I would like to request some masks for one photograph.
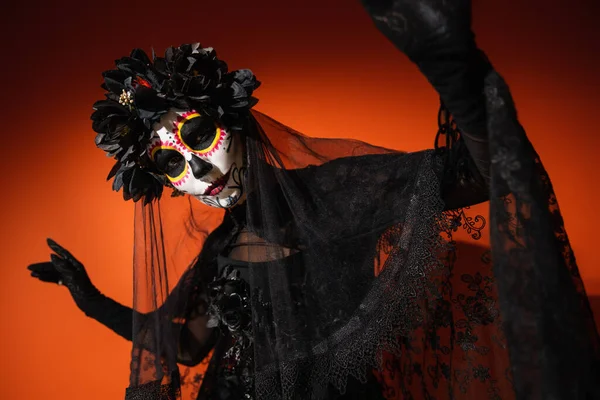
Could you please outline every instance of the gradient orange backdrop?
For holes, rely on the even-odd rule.
[[[2,316],[0,394],[1,399],[122,399],[128,378],[130,344],[84,315],[76,307],[65,289],[29,278],[26,265],[48,259],[45,237],[52,237],[72,251],[85,264],[94,283],[107,295],[131,305],[133,207],[112,191],[104,179],[112,164],[94,144],[89,118],[92,103],[102,97],[100,72],[112,68],[112,61],[137,46],[162,52],[166,46],[195,41],[215,47],[232,68],[251,68],[263,83],[257,94],[260,99],[258,109],[309,135],[359,138],[378,145],[411,151],[431,147],[436,128],[437,96],[417,70],[376,31],[356,0],[250,1],[105,1],[91,2],[62,0],[53,2],[24,1],[2,11],[0,94],[3,142],[0,160],[2,174],[0,312]],[[523,124],[550,172],[588,293],[600,297],[597,241],[600,156],[597,106],[600,102],[597,60],[600,44],[596,18],[600,10],[597,0],[474,0],[474,23],[479,43],[511,85]]]

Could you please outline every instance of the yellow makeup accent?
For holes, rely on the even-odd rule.
[[[176,130],[179,137],[181,140],[181,129],[186,122],[190,120],[195,118],[200,117],[200,114],[196,112],[190,112],[183,114],[180,119],[179,117],[178,120]]]
[[[215,136],[212,141],[210,145],[206,148],[202,150],[197,150],[192,148],[187,145],[183,139],[181,135],[181,129],[186,122],[194,118],[197,118],[201,116],[198,112],[191,112],[190,113],[182,115],[182,118],[178,122],[176,128],[176,133],[180,143],[184,146],[191,152],[201,155],[210,155],[218,146],[222,141],[224,135],[220,127],[215,124]]]
[[[171,177],[170,175],[166,174],[165,174],[169,180],[173,183],[177,183],[182,180],[187,176],[188,170],[188,163],[186,162],[183,169],[182,173],[175,177]]]
[[[200,151],[196,150],[195,152],[202,155],[206,155],[210,154],[214,150],[215,150],[218,145],[222,140],[223,135],[221,129],[218,127],[216,127],[216,132],[215,137],[209,147],[205,149]]]
[[[154,160],[155,154],[158,150],[171,150],[176,151],[181,154],[180,150],[174,146],[156,145],[151,149],[150,154],[151,159]],[[175,184],[182,180],[187,176],[188,172],[188,164],[189,163],[185,162],[183,171],[179,175],[175,177],[165,174],[170,181]]]

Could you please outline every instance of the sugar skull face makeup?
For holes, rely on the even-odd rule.
[[[195,197],[207,205],[223,208],[231,208],[245,198],[242,179],[244,175],[242,142],[237,134],[232,135],[212,119],[193,110],[189,111],[170,109],[154,126],[154,136],[148,146],[148,154],[160,171],[162,171],[176,189]]]

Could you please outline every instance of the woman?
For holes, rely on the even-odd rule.
[[[249,70],[229,72],[212,50],[186,44],[151,60],[140,49],[117,62],[117,69],[104,74],[107,99],[96,103],[92,117],[97,145],[118,161],[109,176],[125,198],[136,202],[134,311],[102,295],[90,281],[81,263],[51,240],[52,262],[30,265],[34,277],[67,286],[80,309],[134,343],[128,399],[176,398],[183,392],[194,398],[227,399],[258,398],[402,398],[585,399],[600,396],[594,374],[598,374],[598,336],[547,174],[518,122],[508,88],[475,43],[471,30],[469,0],[363,1],[378,28],[415,63],[437,91],[442,101],[438,149],[408,155],[354,141],[308,138],[253,110],[258,83]],[[461,208],[489,200],[491,252],[470,242],[483,234],[483,224],[467,216]],[[194,381],[182,366],[194,367],[206,359],[210,360],[198,391],[184,392]],[[162,197],[164,185],[173,190],[174,198]],[[458,242],[463,227],[470,235]]]

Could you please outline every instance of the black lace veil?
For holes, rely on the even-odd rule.
[[[198,399],[204,374],[210,376],[210,358],[218,356],[219,333],[207,326],[208,286],[218,273],[216,258],[222,255],[249,263],[256,398],[262,399],[325,398],[332,388],[343,394],[349,378],[364,382],[375,367],[376,375],[388,398],[583,399],[597,389],[598,336],[548,176],[512,111],[510,95],[499,75],[488,76],[486,91],[492,179],[489,187],[449,176],[460,159],[452,147],[411,153],[397,152],[353,140],[312,138],[299,133],[254,110],[248,117],[242,132],[247,153],[246,202],[228,211],[211,208],[189,197],[163,197],[148,204],[136,203],[135,240],[135,318],[129,399]],[[462,193],[478,193],[461,204],[449,204],[448,181]],[[465,206],[481,202],[483,196],[489,203],[474,211]]]

